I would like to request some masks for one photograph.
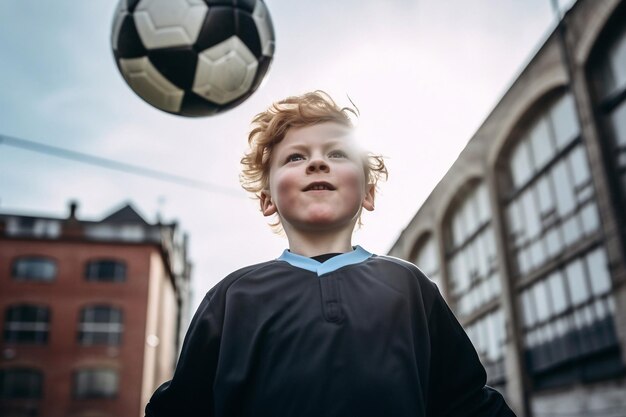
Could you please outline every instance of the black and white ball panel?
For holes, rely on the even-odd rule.
[[[148,49],[154,49],[188,45],[195,43],[209,8],[203,0],[141,0],[134,10],[133,15],[136,26],[144,45]]]
[[[129,86],[144,100],[158,108],[171,113],[189,116],[198,116],[214,114],[236,106],[252,94],[260,84],[269,68],[274,51],[274,31],[267,7],[262,0],[121,0],[115,14],[111,42],[118,67]]]

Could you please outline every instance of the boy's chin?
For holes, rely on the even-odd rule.
[[[297,224],[295,228],[305,232],[309,232],[313,233],[318,232],[338,231],[343,231],[347,229],[354,229],[356,224],[356,218],[345,221],[346,220],[341,221],[329,216],[316,216],[318,217],[310,218]]]

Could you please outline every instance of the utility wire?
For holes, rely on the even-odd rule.
[[[0,145],[6,145],[31,151],[98,166],[127,173],[177,184],[202,190],[207,192],[216,193],[233,197],[242,197],[243,195],[235,189],[208,182],[197,180],[144,167],[121,162],[84,153],[74,151],[33,141],[0,134]]]

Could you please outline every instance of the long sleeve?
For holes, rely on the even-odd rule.
[[[431,361],[429,390],[427,406],[427,416],[436,417],[515,417],[500,393],[486,385],[486,373],[472,344],[465,332],[437,290],[437,292],[428,321],[431,340]]]
[[[164,383],[155,391],[145,409],[145,417],[213,417],[213,384],[219,350],[219,337],[221,324],[212,310],[211,292],[202,301],[191,322],[185,338],[179,359],[172,380]]]

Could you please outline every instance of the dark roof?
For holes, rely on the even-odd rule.
[[[145,225],[149,225],[145,220],[130,204],[126,204],[126,205],[101,220],[101,222],[112,223],[122,223],[126,224],[129,223],[139,223]]]

